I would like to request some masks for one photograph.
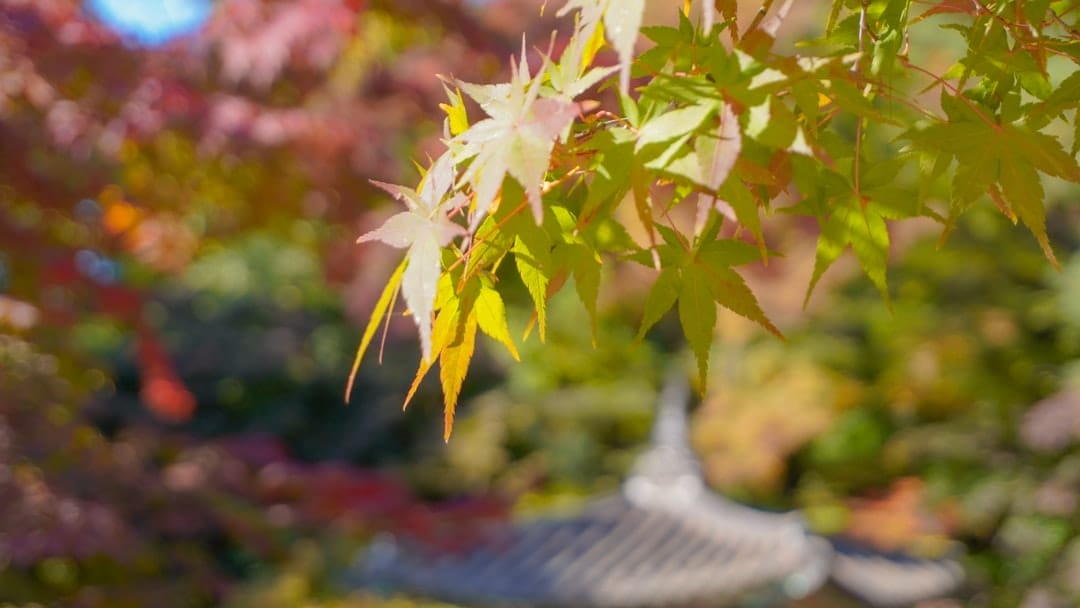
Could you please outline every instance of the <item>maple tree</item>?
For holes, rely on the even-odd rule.
[[[780,335],[736,268],[780,255],[765,238],[764,223],[775,214],[805,216],[819,223],[816,258],[805,296],[807,301],[824,272],[849,248],[886,302],[890,298],[886,273],[892,222],[921,216],[941,223],[943,239],[970,206],[987,198],[1014,223],[1025,224],[1052,265],[1058,266],[1047,232],[1043,179],[1080,182],[1076,154],[1080,145],[1080,13],[1071,2],[833,0],[821,37],[801,42],[793,53],[780,50],[777,35],[794,2],[765,2],[750,24],[739,24],[736,0],[707,1],[700,16],[683,3],[676,26],[642,26],[645,1],[569,0],[557,13],[574,24],[563,53],[520,51],[509,83],[481,86],[457,80],[448,81],[444,143],[448,149],[425,174],[418,195],[402,187],[388,187],[411,208],[368,236],[410,248],[375,309],[356,355],[354,373],[400,289],[420,331],[424,352],[410,395],[437,360],[439,364],[449,439],[458,395],[474,349],[477,327],[517,354],[503,314],[503,262],[510,256],[536,311],[533,326],[544,341],[547,300],[571,280],[594,325],[603,267],[626,261],[652,267],[658,274],[645,302],[639,337],[674,307],[696,360],[704,387],[718,304]],[[923,66],[910,40],[946,29],[961,34],[964,52],[941,74]],[[617,106],[574,99],[591,90],[617,99]],[[618,65],[602,66],[603,48],[614,49]],[[487,116],[474,121],[469,98]],[[639,33],[651,43],[638,53]]]

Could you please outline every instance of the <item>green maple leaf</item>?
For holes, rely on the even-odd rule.
[[[1033,234],[1049,260],[1056,266],[1057,262],[1046,233],[1044,193],[1038,172],[1080,183],[1080,168],[1056,138],[1013,124],[998,125],[976,120],[937,124],[909,135],[916,148],[955,159],[958,164],[953,183],[950,222],[984,193],[989,193],[1013,221],[1022,221]]]
[[[514,235],[514,242],[510,250],[514,255],[515,264],[522,282],[533,301],[536,310],[538,332],[541,342],[545,341],[546,331],[546,306],[548,286],[553,274],[554,263],[552,257],[553,244],[548,234],[539,226],[520,215],[510,217],[506,224],[506,229]]]
[[[778,337],[783,337],[781,333],[768,319],[742,277],[729,264],[758,259],[757,248],[747,244],[738,243],[741,247],[721,247],[700,252],[691,262],[683,266],[678,291],[678,313],[685,336],[697,360],[701,385],[706,386],[709,355],[717,316],[716,309],[717,304],[757,323]],[[735,243],[731,241],[719,241],[716,243]]]
[[[803,304],[805,308],[819,279],[838,257],[850,246],[854,252],[864,271],[881,293],[884,299],[889,302],[886,278],[886,270],[889,246],[889,235],[882,210],[872,203],[864,205],[852,196],[836,202],[831,214],[826,219],[819,237],[813,274]]]
[[[778,337],[783,338],[782,334],[766,316],[753,293],[742,278],[732,267],[757,261],[763,257],[759,247],[735,239],[708,239],[700,242],[692,255],[691,262],[683,271],[684,282],[691,280],[701,282],[714,303],[723,307],[758,324]],[[699,369],[708,362],[700,358],[707,355],[707,350],[703,350],[699,344],[695,352],[699,357]]]
[[[669,267],[663,269],[658,276],[646,298],[642,322],[635,340],[639,342],[643,339],[648,330],[660,320],[675,303],[678,297],[681,283],[681,276],[677,269]]]
[[[704,99],[700,103],[672,110],[661,114],[651,119],[643,125],[639,132],[636,147],[637,151],[649,144],[665,142],[687,136],[713,114],[719,106],[719,101],[712,99]]]
[[[710,265],[709,261],[703,259],[701,265],[708,279],[708,283],[715,301],[722,306],[758,324],[778,337],[783,337],[780,331],[766,316],[753,293],[739,274],[729,267],[714,263]],[[758,250],[754,249],[755,256]]]
[[[678,309],[679,317],[684,333],[697,361],[700,383],[703,388],[707,383],[708,360],[716,321],[716,302],[711,288],[709,275],[702,266],[692,264],[683,269],[682,280],[678,296]]]
[[[562,206],[552,206],[551,211],[560,228],[564,242],[558,243],[553,250],[553,256],[557,266],[564,268],[573,273],[575,288],[578,297],[589,316],[594,346],[596,341],[597,321],[597,305],[601,276],[601,260],[593,245],[580,234],[577,228],[577,219],[571,211]]]
[[[697,246],[689,251],[679,246],[669,243],[660,247],[665,264],[646,298],[642,323],[636,338],[639,342],[651,327],[657,322],[677,303],[678,316],[685,336],[697,360],[702,386],[705,386],[708,367],[708,358],[717,317],[716,308],[718,304],[757,323],[779,337],[783,336],[765,315],[752,292],[743,279],[732,267],[762,259],[758,247],[738,240],[726,239],[716,240],[714,235],[701,238]],[[677,239],[668,228],[658,225],[657,228],[668,241]]]

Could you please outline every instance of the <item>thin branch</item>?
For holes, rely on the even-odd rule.
[[[864,118],[859,115],[856,119],[855,145],[853,169],[854,192],[857,199],[861,199],[861,150]],[[864,32],[867,26],[866,21],[866,15],[867,11],[866,0],[863,0],[859,16],[858,49],[859,56],[852,65],[852,72],[857,76],[857,80],[861,81],[864,47]]]
[[[997,130],[1001,130],[1001,125],[991,119],[976,105],[967,98],[963,96],[961,91],[955,86],[949,83],[943,78],[923,68],[912,63],[905,58],[899,58],[905,67],[922,73],[930,77],[953,93],[955,98],[959,100],[966,105],[984,121],[988,125]]]
[[[1048,10],[1054,20],[1066,30],[1073,39],[1080,39],[1080,32],[1068,25],[1061,17],[1077,7],[1074,4],[1074,6],[1066,10],[1060,17],[1052,8],[1048,8]]]
[[[752,21],[745,31],[744,37],[751,32],[760,26],[761,23],[771,8],[775,0],[764,0],[760,8]]]
[[[763,31],[775,39],[780,27],[790,11],[791,7],[793,6],[794,0],[785,0],[785,2],[778,10],[776,15],[766,22],[762,27]]]

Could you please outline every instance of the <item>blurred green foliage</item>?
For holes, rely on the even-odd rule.
[[[932,237],[917,241],[894,267],[894,309],[888,312],[865,285],[853,284],[832,295],[828,309],[792,338],[793,348],[810,350],[820,362],[859,383],[858,409],[851,409],[795,458],[803,473],[799,489],[824,488],[836,497],[857,493],[902,475],[917,475],[926,481],[926,493],[950,533],[967,541],[979,605],[1014,606],[1044,595],[1054,605],[1068,605],[1080,599],[1079,484],[1080,401],[1075,400],[1077,362],[1080,352],[1072,293],[1077,277],[1077,218],[1068,207],[1059,207],[1052,217],[1057,246],[1069,256],[1061,274],[1047,268],[1038,251],[1012,233],[1009,223],[990,213],[976,213],[940,248]]]

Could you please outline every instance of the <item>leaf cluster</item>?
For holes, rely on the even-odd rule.
[[[389,282],[357,354],[357,366],[400,289],[422,337],[423,355],[412,391],[438,359],[445,401],[447,439],[477,333],[484,333],[518,353],[506,323],[498,269],[509,257],[533,303],[535,331],[545,340],[547,299],[572,282],[594,326],[603,269],[613,263],[637,263],[656,270],[645,304],[639,339],[670,310],[675,309],[704,384],[719,304],[780,336],[737,268],[770,260],[767,219],[780,213],[811,218],[821,228],[806,300],[827,269],[849,248],[886,302],[891,222],[920,216],[940,223],[946,236],[960,215],[986,198],[1011,220],[1027,226],[1052,264],[1058,264],[1047,234],[1044,179],[1080,182],[1076,159],[1080,38],[1069,2],[912,2],[908,0],[834,0],[820,39],[800,42],[795,52],[780,52],[776,37],[793,3],[767,1],[751,24],[738,24],[736,1],[707,3],[699,21],[684,7],[675,26],[643,27],[644,1],[570,0],[557,14],[574,19],[573,32],[562,53],[542,52],[536,69],[523,48],[508,83],[484,85],[448,80],[443,155],[435,160],[416,191],[388,186],[397,195],[408,191],[409,235],[400,214],[366,237],[409,249],[402,267]],[[964,54],[941,75],[919,64],[911,43],[930,30],[958,32],[965,44]],[[590,91],[612,93],[618,108],[579,98]],[[597,53],[606,46],[613,50],[618,64],[604,67]]]

